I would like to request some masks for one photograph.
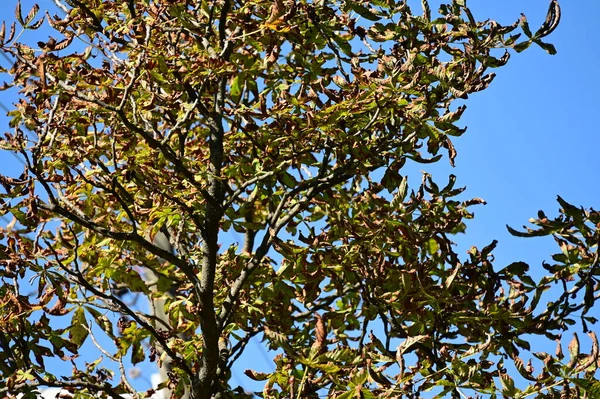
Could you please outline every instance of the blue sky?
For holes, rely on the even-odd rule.
[[[469,223],[467,233],[459,242],[465,249],[472,245],[482,247],[494,239],[500,240],[496,250],[497,268],[520,259],[530,263],[534,275],[539,276],[544,272],[539,263],[558,250],[552,239],[519,239],[510,236],[504,226],[521,227],[542,208],[550,217],[557,214],[556,194],[573,204],[600,209],[600,188],[596,179],[600,171],[600,138],[593,118],[600,113],[600,106],[594,95],[600,91],[600,80],[595,76],[600,62],[600,47],[596,28],[600,7],[598,0],[562,0],[562,20],[560,26],[548,39],[558,49],[558,54],[552,57],[536,46],[520,54],[513,53],[508,65],[495,71],[498,75],[488,90],[471,96],[466,102],[467,108],[462,121],[468,128],[467,133],[455,142],[458,153],[455,168],[450,168],[446,160],[435,166],[425,165],[421,168],[432,173],[437,182],[443,183],[450,172],[458,176],[457,186],[467,186],[466,196],[483,198],[489,203],[476,209],[474,220]],[[534,31],[544,20],[549,0],[470,0],[468,4],[477,19],[491,18],[505,24],[513,23],[524,11]],[[21,168],[13,157],[0,151],[0,172],[9,174]],[[13,0],[8,0],[0,12],[0,20],[13,18]],[[15,93],[0,93],[0,102],[9,107],[15,99]],[[0,111],[1,132],[8,130],[7,119],[4,111]],[[255,352],[252,366],[261,367],[262,360],[260,352]],[[47,38],[47,33],[42,30],[36,33],[41,41]],[[23,1],[24,14],[29,10],[30,1]],[[8,66],[7,60],[0,59],[0,65]],[[432,8],[438,2],[431,1]],[[412,186],[419,182],[413,179]]]

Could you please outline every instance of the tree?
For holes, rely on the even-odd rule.
[[[126,358],[135,364],[147,359],[168,365],[167,386],[177,398],[244,397],[229,384],[231,367],[253,337],[263,337],[269,348],[277,350],[275,373],[245,372],[252,379],[264,382],[263,397],[419,397],[429,390],[440,397],[478,394],[546,398],[597,395],[600,385],[593,375],[600,361],[596,336],[590,331],[591,353],[581,353],[576,335],[564,361],[560,342],[556,354],[534,352],[535,362],[524,363],[530,348],[525,335],[553,340],[578,321],[586,332],[595,320],[587,314],[598,297],[598,212],[576,207],[559,198],[561,212],[554,220],[541,212],[532,229],[510,231],[519,236],[553,236],[562,250],[545,266],[549,274],[535,282],[524,262],[493,266],[494,242],[462,259],[453,249],[452,236],[464,232],[471,207],[484,201],[477,198],[460,201],[454,175],[441,187],[427,174],[410,190],[403,169],[406,162],[435,163],[446,153],[452,165],[457,155],[451,140],[466,131],[457,124],[466,107],[452,102],[487,88],[495,75],[488,70],[507,64],[510,49],[520,52],[535,44],[554,54],[554,46],[541,41],[554,30],[560,19],[559,4],[552,0],[545,23],[533,34],[524,15],[510,26],[476,20],[463,0],[441,5],[435,14],[425,0],[417,14],[403,1],[205,1],[169,0],[143,1],[57,0],[65,15],[37,17],[37,5],[24,17],[20,6],[15,13],[20,26],[1,27],[0,49],[15,60],[6,87],[19,88],[21,98],[10,113],[12,130],[2,138],[1,148],[19,154],[25,165],[20,177],[2,175],[2,214],[12,220],[1,232],[1,392],[33,397],[41,386],[63,387],[81,398],[92,393],[114,398],[137,393],[123,372]],[[36,30],[48,23],[55,32],[48,41],[30,45],[19,41],[18,29]],[[133,301],[139,297],[165,304],[166,321]],[[97,361],[82,364],[77,357],[83,345],[97,344]],[[72,367],[69,377],[45,366],[49,359]],[[557,298],[544,307],[541,301],[550,286],[556,286]],[[165,234],[174,252],[155,244],[156,234]]]

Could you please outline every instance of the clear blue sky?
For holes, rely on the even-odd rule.
[[[508,65],[497,70],[497,77],[487,91],[473,95],[466,103],[468,107],[462,121],[468,128],[467,134],[454,142],[459,154],[453,171],[444,160],[440,165],[423,167],[441,183],[452,173],[458,176],[458,185],[467,185],[466,196],[484,198],[489,205],[477,207],[475,220],[469,223],[467,233],[459,242],[467,248],[471,245],[484,246],[494,239],[500,240],[496,253],[498,268],[513,261],[522,260],[529,262],[535,275],[544,274],[540,263],[558,250],[552,239],[516,239],[507,234],[505,224],[520,228],[542,208],[550,216],[555,216],[559,205],[555,200],[557,193],[573,204],[600,209],[600,188],[597,180],[600,170],[600,136],[594,118],[600,115],[600,105],[595,95],[600,92],[600,81],[597,76],[600,62],[600,38],[597,33],[597,19],[600,14],[600,0],[561,0],[563,13],[561,24],[547,40],[556,45],[559,54],[551,56],[535,46],[520,54],[513,53]],[[544,20],[549,0],[470,0],[468,4],[477,19],[491,18],[505,24],[514,22],[522,11],[527,15],[534,31]],[[0,152],[0,170],[4,173],[11,170],[16,161],[4,152]],[[3,3],[0,19],[13,19],[11,0]],[[0,101],[8,107],[15,98],[15,93],[0,93]],[[0,111],[0,124],[2,132],[8,129],[5,111]],[[255,353],[252,366],[260,366],[260,356]],[[46,39],[48,34],[40,29],[38,41]],[[26,14],[31,1],[24,1],[23,9]],[[0,65],[7,66],[6,60],[0,58]],[[432,8],[437,2],[431,1]]]

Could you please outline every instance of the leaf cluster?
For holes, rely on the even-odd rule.
[[[68,0],[63,15],[37,18],[38,6],[24,18],[19,6],[15,15],[21,30],[35,30],[48,23],[56,35],[34,47],[19,40],[16,25],[0,31],[0,50],[15,60],[6,86],[20,89],[20,100],[10,112],[12,131],[4,133],[0,147],[20,155],[25,165],[20,177],[0,176],[2,213],[13,221],[0,231],[0,336],[1,392],[32,394],[41,386],[57,386],[85,395],[92,392],[106,398],[138,393],[124,372],[125,360],[137,365],[146,359],[172,364],[169,379],[162,384],[176,397],[245,397],[230,385],[231,369],[253,338],[260,337],[276,352],[274,373],[247,370],[246,376],[265,383],[262,397],[420,397],[431,390],[438,398],[467,392],[512,397],[593,394],[599,390],[593,375],[599,360],[595,334],[591,354],[582,354],[574,342],[569,346],[570,360],[564,365],[561,354],[533,353],[543,369],[537,376],[521,358],[531,349],[525,336],[555,338],[579,320],[586,331],[595,320],[587,315],[597,299],[597,211],[578,209],[559,198],[562,214],[552,222],[541,212],[534,229],[515,235],[554,236],[562,251],[546,269],[551,274],[535,282],[522,261],[498,269],[491,254],[496,244],[471,249],[464,260],[455,252],[452,237],[464,232],[478,198],[465,201],[453,175],[442,188],[425,172],[421,183],[410,188],[403,169],[407,162],[432,163],[446,155],[453,166],[457,153],[451,140],[467,131],[459,123],[466,106],[453,103],[488,87],[495,75],[490,70],[507,64],[511,48],[520,52],[534,43],[554,54],[552,45],[540,41],[555,29],[561,16],[557,1],[552,1],[544,25],[533,35],[525,17],[508,26],[476,20],[464,1],[452,1],[433,12],[426,0],[417,13],[404,1],[189,1],[183,0],[129,1]],[[137,303],[138,299],[164,302],[168,321],[158,319]],[[45,366],[47,357],[72,364],[72,375],[63,377]],[[170,233],[174,254],[154,245],[152,239],[160,230]],[[553,283],[563,289],[558,299],[541,309],[542,297]],[[94,346],[99,358],[82,366],[79,353]],[[521,390],[507,373],[508,362],[526,382]]]

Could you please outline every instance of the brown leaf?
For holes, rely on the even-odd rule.
[[[327,334],[326,324],[323,318],[319,313],[315,313],[316,320],[315,333],[316,333],[314,346],[318,348],[319,352],[325,347]]]
[[[268,24],[273,22],[279,18],[282,14],[284,9],[284,5],[282,0],[274,0],[271,6],[270,15],[266,22]]]
[[[455,166],[455,162],[454,161],[457,155],[457,152],[452,142],[449,137],[446,136],[445,139],[444,145],[448,150],[449,157],[451,166],[453,167]]]
[[[68,309],[66,309],[67,300],[64,298],[59,297],[57,301],[52,308],[46,310],[48,314],[57,316],[62,315],[68,313]]]
[[[257,372],[253,370],[248,369],[244,371],[244,374],[250,378],[255,381],[263,381],[269,378],[269,373]]]

